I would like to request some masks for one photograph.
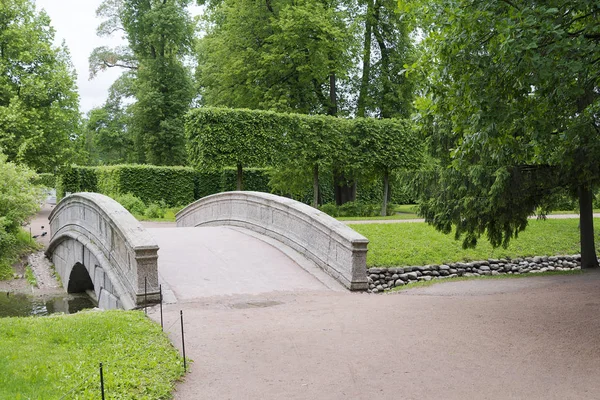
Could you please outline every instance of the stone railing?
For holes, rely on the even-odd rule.
[[[120,307],[127,309],[142,305],[146,301],[153,302],[158,300],[159,292],[157,262],[159,248],[153,238],[127,210],[111,198],[97,193],[77,193],[65,197],[49,215],[51,239],[47,254],[54,262],[66,288],[74,262],[84,265],[88,271],[97,293],[101,286],[110,288],[117,299]],[[60,245],[66,241],[76,241],[69,245]],[[106,282],[107,276],[110,282]]]
[[[244,228],[272,238],[294,249],[316,264],[351,290],[368,290],[366,270],[366,257],[368,240],[344,224],[312,207],[290,199],[266,193],[249,192],[227,192],[206,197],[193,203],[178,213],[176,217],[178,227],[213,226],[235,226]]]

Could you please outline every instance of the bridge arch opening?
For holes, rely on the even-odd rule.
[[[68,284],[67,293],[83,293],[90,290],[93,291],[94,289],[94,285],[92,280],[85,266],[80,263],[76,263],[72,269],[69,279]]]

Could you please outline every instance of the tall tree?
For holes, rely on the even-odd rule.
[[[464,246],[474,246],[481,235],[486,234],[494,246],[505,244],[527,226],[527,218],[544,205],[556,190],[566,188],[579,196],[582,264],[583,268],[598,267],[593,237],[592,196],[600,181],[600,61],[600,1],[548,0],[542,2],[529,0],[475,2],[468,0],[440,1],[423,1],[420,8],[424,34],[424,56],[417,68],[426,76],[425,96],[418,100],[430,149],[440,160],[441,167],[428,188],[429,197],[423,199],[421,210],[427,221],[446,233],[455,225],[457,237],[464,235]]]
[[[197,79],[203,104],[207,105],[295,112],[309,114],[337,114],[338,110],[346,113],[350,111],[349,93],[350,81],[356,49],[354,30],[356,26],[352,23],[350,10],[339,2],[327,2],[316,0],[291,1],[287,0],[225,0],[208,6],[205,22],[206,35],[199,41]]]
[[[105,18],[105,22],[98,28],[99,35],[109,35],[120,31],[124,32],[130,46],[111,49],[103,47],[95,49],[90,58],[90,72],[92,76],[104,69],[114,67],[126,68],[134,77],[133,90],[136,101],[131,109],[132,115],[130,129],[134,136],[139,155],[139,161],[160,165],[178,165],[186,163],[184,138],[183,117],[189,107],[193,94],[193,87],[190,73],[183,60],[191,51],[194,29],[194,25],[186,8],[192,0],[105,0],[97,11],[98,15]]]
[[[398,13],[397,6],[397,0],[365,0],[364,8],[364,31],[362,61],[362,72],[357,101],[357,117],[374,116],[382,118],[407,117],[411,114],[412,107],[414,84],[407,78],[405,65],[410,64],[414,61],[414,48],[410,33],[409,19],[407,13]]]
[[[65,46],[54,47],[54,31],[50,24],[50,20],[45,12],[36,12],[34,2],[30,0],[5,0],[0,3],[0,146],[10,161],[21,162],[40,172],[53,172],[55,168],[67,162],[73,155],[71,140],[77,131],[79,123],[79,107],[75,81],[75,75]]]

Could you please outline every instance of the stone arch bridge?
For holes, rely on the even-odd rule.
[[[344,224],[313,208],[297,201],[261,192],[227,192],[206,197],[191,204],[176,215],[176,227],[147,229],[116,201],[98,193],[78,193],[66,196],[50,214],[51,241],[47,252],[68,292],[88,291],[97,297],[99,307],[131,309],[159,300],[159,284],[173,295],[171,302],[222,294],[248,293],[253,294],[273,290],[367,290],[366,259],[368,240]]]

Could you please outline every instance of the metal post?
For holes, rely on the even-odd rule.
[[[105,400],[104,386],[103,371],[103,364],[104,363],[100,362],[100,376],[101,392],[101,396],[102,400]]]
[[[29,226],[30,240],[32,243],[34,240],[32,235],[32,231],[31,226]]]
[[[163,300],[162,289],[162,285],[159,285],[160,304],[160,310],[161,326],[161,330],[163,330],[164,332],[163,317]]]
[[[184,329],[183,311],[181,310],[180,309],[181,326],[182,344],[183,360],[184,368],[184,372],[187,372],[186,359],[185,348]]]
[[[144,311],[147,316],[147,277],[145,277],[144,286]]]

